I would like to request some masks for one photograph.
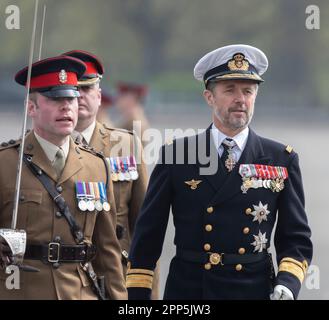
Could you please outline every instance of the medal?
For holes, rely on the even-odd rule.
[[[113,158],[112,157],[110,158],[106,158],[109,159],[110,163],[111,171],[111,177],[114,182],[117,182],[119,180],[118,175],[118,169],[116,164]]]
[[[89,186],[91,198],[91,202],[92,202],[94,210],[93,208],[92,212],[93,211],[95,210],[95,203],[96,197],[95,193],[94,186],[93,182],[89,182]]]
[[[86,211],[87,209],[87,204],[85,200],[81,200],[78,202],[78,206],[81,211]]]
[[[253,205],[254,209],[255,210],[251,212],[251,215],[254,216],[253,222],[256,221],[258,221],[259,225],[262,221],[267,221],[267,217],[270,212],[267,208],[268,208],[268,204],[263,205],[261,201],[259,201],[258,207],[257,205]]]
[[[103,205],[104,212],[105,211],[107,212],[110,211],[110,207],[111,208],[109,203],[108,202],[104,202]]]
[[[97,211],[102,211],[103,207],[101,201],[99,200],[98,199],[95,203],[95,207]]]
[[[248,189],[252,188],[254,189],[263,188],[271,190],[273,192],[281,192],[284,188],[284,182],[288,177],[288,172],[286,167],[272,166],[263,165],[259,164],[241,164],[239,168],[239,173],[242,177],[243,183],[241,189],[244,194],[247,193]]]
[[[93,202],[92,201],[88,201],[87,204],[87,210],[91,212],[95,210],[95,206]]]
[[[235,159],[235,155],[233,153],[233,149],[236,145],[234,141],[235,140],[229,139],[228,138],[223,141],[224,152],[222,155],[222,157],[225,152],[226,149],[227,151],[227,157],[225,161],[225,166],[229,173],[230,172],[234,169],[234,168],[237,162]],[[225,148],[226,146],[227,148],[227,149]]]
[[[124,181],[125,179],[124,175],[121,170],[121,166],[120,159],[119,157],[116,157],[115,162],[118,174],[118,180],[120,181]]]
[[[284,180],[282,179],[274,179],[276,180],[272,180],[271,183],[270,189],[274,192],[279,192],[283,190],[284,188]]]
[[[102,206],[104,211],[110,211],[111,207],[109,203],[107,202],[107,198],[105,188],[105,186],[103,182],[99,182],[98,184],[100,193],[101,203],[102,201]]]
[[[139,176],[137,169],[137,165],[135,159],[135,157],[134,156],[130,156],[129,159],[129,167],[130,175],[132,180],[137,180]]]
[[[263,185],[263,180],[259,179],[258,180],[255,178],[251,178],[251,184],[252,182],[251,188],[256,189],[261,188]]]
[[[130,175],[128,166],[127,157],[123,157],[122,160],[124,171],[125,180],[130,181],[131,179],[131,175]]]
[[[268,240],[266,237],[266,232],[263,234],[259,231],[258,235],[253,235],[255,241],[252,243],[250,244],[253,245],[255,247],[254,250],[255,253],[256,251],[260,253],[267,248],[266,247],[266,242],[267,244]]]
[[[86,197],[86,193],[84,183],[82,182],[76,182],[75,184],[76,196],[78,203],[78,208],[82,211],[86,211],[87,209],[87,202],[85,201]]]
[[[126,166],[124,164],[123,158],[118,158],[118,160],[120,164],[120,169],[122,176],[119,176],[119,179],[123,178],[122,182],[123,181],[128,181],[130,180],[130,176],[129,173],[127,177],[126,172],[127,174],[126,170]]]
[[[227,159],[225,161],[225,166],[230,173],[234,168],[236,164],[236,160],[235,162],[232,151],[230,154],[230,151],[232,150],[228,150],[229,154]]]
[[[241,187],[242,192],[245,194],[246,194],[249,189],[253,186],[253,180],[252,180],[249,178],[243,178],[243,183]]]
[[[125,181],[125,177],[123,173],[121,172],[119,172],[118,176],[118,180],[121,181]]]
[[[93,183],[93,187],[95,194],[95,209],[98,211],[102,211],[103,207],[102,208],[102,203],[100,199],[100,195],[98,183],[96,182]]]
[[[87,203],[87,210],[91,212],[95,210],[94,202],[95,196],[93,190],[93,188],[92,183],[86,182],[85,184],[86,192],[86,196],[88,200]]]

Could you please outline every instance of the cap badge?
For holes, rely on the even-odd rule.
[[[67,74],[65,70],[63,69],[62,69],[59,74],[59,81],[62,83],[66,83],[67,81]]]
[[[239,71],[248,71],[249,67],[249,64],[247,60],[245,60],[245,56],[241,53],[236,53],[233,57],[228,63],[228,66],[229,70],[234,71],[238,70]]]

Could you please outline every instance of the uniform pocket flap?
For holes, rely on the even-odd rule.
[[[42,202],[42,191],[34,190],[22,189],[20,193],[20,203],[35,202],[33,203],[41,204]],[[15,190],[4,190],[3,203],[5,204],[11,202],[13,202],[15,198],[14,191]]]

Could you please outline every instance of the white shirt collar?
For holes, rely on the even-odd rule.
[[[53,163],[55,159],[57,151],[58,151],[59,147],[51,143],[40,136],[35,132],[34,133],[34,134],[37,140],[41,146],[51,163]],[[70,141],[70,137],[68,136],[65,142],[61,147],[63,151],[65,156],[65,160],[66,160],[69,152]]]
[[[96,121],[94,121],[91,125],[81,132],[77,132],[75,129],[72,134],[72,135],[75,139],[77,137],[78,133],[80,133],[86,141],[88,145],[90,143],[94,130],[96,126]]]
[[[241,151],[243,151],[247,142],[248,137],[249,133],[249,127],[247,127],[244,129],[234,137],[228,137],[233,139],[240,150]],[[211,130],[216,148],[218,150],[222,143],[228,136],[223,133],[213,124],[212,125]]]

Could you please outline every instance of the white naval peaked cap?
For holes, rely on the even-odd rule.
[[[234,45],[230,45],[218,48],[208,53],[199,60],[195,66],[194,71],[194,76],[196,80],[203,81],[206,85],[209,80],[240,80],[238,79],[253,80],[259,82],[265,81],[260,76],[265,73],[268,67],[268,60],[265,54],[259,49],[252,46],[241,44],[236,44]]]

